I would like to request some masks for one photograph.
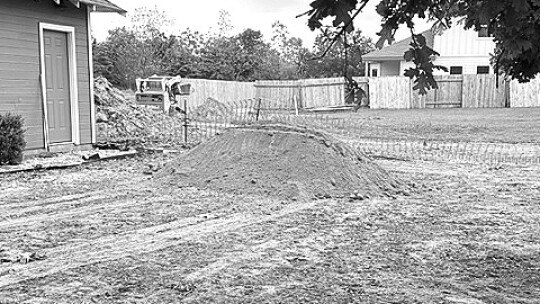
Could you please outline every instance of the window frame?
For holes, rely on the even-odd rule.
[[[463,75],[463,66],[450,66],[450,67],[449,71],[450,75]],[[459,69],[459,73],[456,73],[452,71],[455,69]]]
[[[476,69],[476,74],[479,75],[483,75],[490,74],[490,67],[488,66],[477,66]],[[488,69],[486,70],[481,72],[480,69]]]

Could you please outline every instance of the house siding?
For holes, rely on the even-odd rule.
[[[478,37],[478,33],[471,29],[465,30],[459,25],[458,25],[446,30],[440,35],[435,36],[434,43],[434,49],[442,55],[462,57],[488,57],[488,54],[492,53],[495,47],[495,45],[492,38],[486,37]]]
[[[449,69],[453,66],[459,66],[463,68],[463,74],[477,74],[477,66],[490,66],[490,73],[494,73],[490,63],[490,57],[486,56],[469,57],[445,56],[446,57],[441,57],[436,60],[434,64],[445,66]],[[435,74],[441,75],[445,75],[449,74],[448,72],[436,71]]]
[[[490,66],[490,53],[493,53],[495,46],[493,39],[489,37],[478,37],[478,33],[472,29],[466,30],[459,26],[455,26],[445,31],[439,36],[435,36],[434,45],[434,49],[441,54],[441,57],[437,58],[434,63],[449,68],[452,66],[461,66],[463,69],[463,74],[477,74],[477,66]],[[435,74],[449,74],[438,70]]]
[[[487,37],[478,37],[478,33],[473,30],[465,30],[459,24],[446,30],[440,35],[433,36],[433,49],[442,55],[434,60],[434,64],[444,66],[448,68],[454,66],[463,67],[463,74],[476,74],[478,66],[491,66],[489,54],[493,52],[495,45],[493,38]],[[396,68],[395,61],[382,58],[375,58],[369,57],[371,62],[376,62],[380,67],[380,76],[392,76],[403,75],[405,70],[414,66],[413,62],[406,62],[402,59],[399,63],[399,67]],[[441,70],[435,70],[434,74],[439,75],[450,74]],[[492,66],[489,73],[493,73]]]
[[[482,66],[490,66],[490,73],[493,73],[493,68],[491,67],[490,60],[489,56],[471,56],[467,57],[451,56],[441,56],[434,61],[434,64],[439,65],[445,66],[449,69],[453,66],[459,66],[463,68],[463,74],[477,74],[477,67]],[[400,64],[399,74],[393,74],[403,76],[406,69],[411,68],[415,66],[412,62],[401,61]],[[434,73],[436,75],[448,75],[450,72],[445,72],[441,70],[435,70]]]
[[[40,149],[44,147],[43,107],[40,80],[40,59],[39,22],[75,27],[75,35],[79,109],[80,133],[81,145],[91,143],[90,90],[89,77],[89,51],[86,7],[82,4],[80,10],[67,1],[65,9],[56,8],[52,1],[12,0],[3,0],[0,5],[0,113],[10,112],[22,115],[25,121],[27,149]]]

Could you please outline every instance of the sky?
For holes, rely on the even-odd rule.
[[[286,25],[291,37],[300,37],[304,42],[304,46],[311,47],[318,32],[312,32],[307,26],[307,16],[296,18],[296,16],[308,10],[313,0],[109,0],[128,11],[127,17],[123,17],[117,14],[109,13],[92,13],[92,29],[94,37],[99,41],[103,41],[107,36],[108,30],[129,24],[130,18],[129,14],[139,7],[155,8],[165,12],[174,19],[175,27],[179,33],[188,28],[201,32],[216,30],[220,11],[225,10],[229,12],[234,34],[249,28],[260,31],[268,41],[272,35],[271,25],[277,20]],[[375,41],[379,38],[376,34],[380,29],[380,18],[375,11],[375,5],[377,1],[371,1],[355,22],[355,27],[361,30],[364,34]],[[408,37],[407,29],[402,29],[396,35],[397,40]],[[425,25],[418,30],[427,29]]]

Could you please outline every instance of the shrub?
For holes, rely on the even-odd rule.
[[[13,115],[9,113],[5,114],[0,114],[0,164],[18,164],[22,161],[23,151],[26,145],[26,142],[24,138],[23,119],[20,115]]]

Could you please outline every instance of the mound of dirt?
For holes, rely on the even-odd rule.
[[[232,117],[233,111],[229,106],[213,98],[208,97],[206,101],[201,105],[191,112],[191,116],[203,119],[214,119]]]
[[[354,150],[349,146],[327,134],[291,126],[277,125],[255,125],[229,129],[223,134],[215,137],[169,163],[154,176],[163,184],[176,187],[189,186],[239,193],[277,196],[289,199],[300,198],[311,198],[350,197],[360,199],[372,197],[387,196],[402,192],[406,187],[404,183],[394,178],[387,172],[374,163],[366,156]]]

